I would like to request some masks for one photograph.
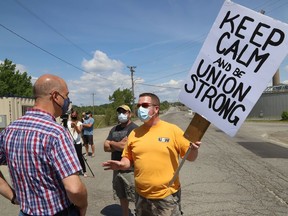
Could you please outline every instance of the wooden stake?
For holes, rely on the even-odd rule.
[[[184,137],[193,143],[197,141],[200,141],[208,128],[210,124],[210,122],[200,115],[196,113],[195,114],[189,125],[186,130],[184,134]],[[175,172],[173,177],[170,181],[168,185],[169,188],[175,181],[183,165],[191,150],[191,144],[184,156],[180,164]]]

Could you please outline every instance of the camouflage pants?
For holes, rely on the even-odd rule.
[[[136,194],[136,215],[139,216],[180,216],[182,215],[181,208],[181,189],[179,189],[179,191],[163,199],[147,199],[143,197],[138,194]]]

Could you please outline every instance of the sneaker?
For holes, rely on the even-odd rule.
[[[85,173],[83,173],[83,177],[85,177],[85,178],[89,176]]]
[[[91,157],[95,157],[95,154],[92,154]]]

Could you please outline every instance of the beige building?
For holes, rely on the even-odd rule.
[[[31,98],[13,97],[0,97],[0,130],[4,128],[14,121],[20,117],[24,115],[28,108],[32,107],[34,106],[34,102],[35,100]]]

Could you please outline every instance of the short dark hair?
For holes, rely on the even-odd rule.
[[[160,100],[158,96],[152,93],[151,93],[145,92],[147,93],[142,93],[138,96],[141,97],[147,96],[150,97],[152,99],[152,103],[157,106],[160,106]]]

